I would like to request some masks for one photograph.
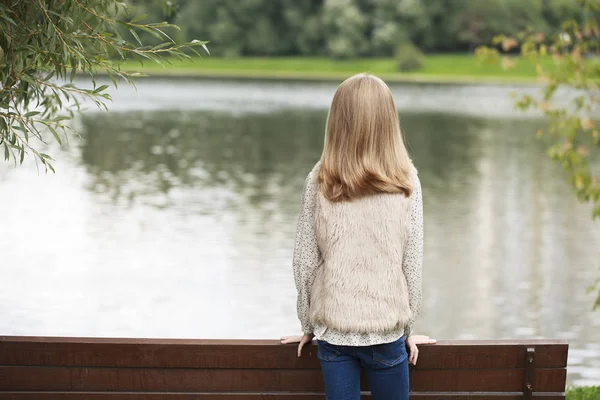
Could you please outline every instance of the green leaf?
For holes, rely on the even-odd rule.
[[[131,23],[135,23],[143,20],[147,18],[148,16],[148,14],[144,14],[146,13],[142,14],[141,14],[133,18],[130,22]]]
[[[172,43],[167,42],[163,42],[163,43],[157,45],[152,48],[154,50],[159,50],[167,47],[172,46]]]
[[[11,24],[16,26],[17,24],[13,19],[9,17],[6,13],[2,12],[1,14],[0,12],[0,17]]]
[[[158,28],[156,28],[157,31],[168,39],[170,42],[175,43],[175,41],[167,34],[162,30]]]
[[[138,28],[148,33],[154,37],[155,38],[160,40],[161,38],[160,34],[154,29],[147,26],[139,26]]]
[[[62,145],[62,139],[61,141],[60,137],[57,132],[52,126],[48,125],[47,126],[49,130],[50,130],[53,135],[55,139],[59,144],[60,145]]]
[[[60,97],[54,89],[53,88],[53,93],[54,91],[55,98],[54,98],[59,105],[59,109],[60,107],[62,110],[63,103],[62,105],[62,101]]]
[[[103,85],[97,88],[93,91],[93,94],[98,94],[105,90],[110,86],[107,85]]]
[[[133,28],[129,30],[141,47],[143,44],[138,35]]]
[[[47,81],[51,79],[54,75],[55,74],[55,70],[53,70],[47,74],[43,79],[43,81]]]
[[[32,111],[27,113],[23,116],[26,118],[29,118],[40,114],[40,112],[38,111]]]

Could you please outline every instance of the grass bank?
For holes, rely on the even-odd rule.
[[[261,58],[255,57],[231,58],[217,58],[209,56],[182,61],[172,60],[163,67],[157,64],[148,62],[141,66],[136,62],[126,62],[122,69],[139,71],[154,76],[226,77],[239,78],[330,80],[340,80],[358,72],[370,72],[390,81],[404,82],[409,81],[423,82],[468,83],[490,82],[495,83],[535,83],[536,72],[534,63],[515,58],[516,67],[506,70],[499,65],[482,64],[474,55],[462,54],[460,55],[425,55],[423,67],[417,71],[408,73],[399,73],[396,69],[396,61],[392,58],[368,58],[348,60],[333,60],[328,58],[306,57]]]
[[[580,387],[569,389],[566,393],[566,400],[600,400],[600,386],[595,386],[593,387]]]

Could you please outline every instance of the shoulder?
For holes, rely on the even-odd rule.
[[[309,175],[319,176],[318,175],[320,169],[321,163],[320,159],[314,166]]]
[[[421,191],[421,183],[419,177],[417,168],[412,164],[411,163],[409,174],[409,178],[411,182],[413,191],[413,193],[420,193]]]
[[[320,169],[321,161],[318,161],[312,169],[308,174],[306,178],[305,186],[309,186],[309,185],[313,186],[317,184]]]
[[[318,178],[320,167],[320,160],[311,170],[306,177],[304,184],[303,192],[305,197],[306,196],[314,195],[318,186]]]
[[[411,179],[418,179],[418,171],[411,159],[409,170],[409,175]]]

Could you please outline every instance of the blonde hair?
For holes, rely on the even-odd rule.
[[[397,111],[390,89],[381,79],[369,74],[358,74],[347,79],[340,84],[333,98],[327,119],[325,141],[318,178],[321,190],[325,198],[333,202],[348,201],[365,195],[377,193],[401,193],[408,197],[413,192],[409,174],[412,164],[402,138]]]

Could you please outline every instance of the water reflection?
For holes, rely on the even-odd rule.
[[[38,177],[34,169],[2,170],[0,204],[4,209],[16,203],[18,218],[9,216],[0,226],[3,249],[0,290],[0,332],[4,334],[258,338],[296,331],[295,294],[291,274],[291,257],[300,192],[306,174],[321,154],[325,110],[297,109],[258,113],[190,110],[88,114],[81,119],[82,141],[61,158],[60,173],[50,179]],[[598,271],[600,228],[591,222],[588,208],[578,204],[532,134],[540,122],[524,120],[486,119],[439,113],[402,113],[401,123],[423,184],[426,218],[425,305],[417,330],[439,338],[500,338],[533,337],[568,338],[571,342],[570,383],[600,382],[600,314],[589,312],[593,297],[584,291]],[[47,200],[50,208],[40,208],[33,193]],[[36,220],[44,220],[49,227],[32,230]],[[41,251],[27,252],[24,239]]]
[[[82,159],[94,178],[92,190],[101,193],[111,192],[115,200],[124,197],[131,200],[137,196],[149,193],[169,193],[173,188],[180,187],[201,186],[205,188],[228,187],[240,194],[240,199],[255,204],[265,201],[269,196],[269,184],[295,189],[304,180],[299,172],[318,157],[322,140],[321,128],[326,114],[319,112],[312,113],[288,111],[275,114],[253,114],[234,117],[226,113],[194,112],[112,114],[112,118],[84,117],[83,122],[86,133],[82,150]],[[277,198],[287,198],[285,194]]]

